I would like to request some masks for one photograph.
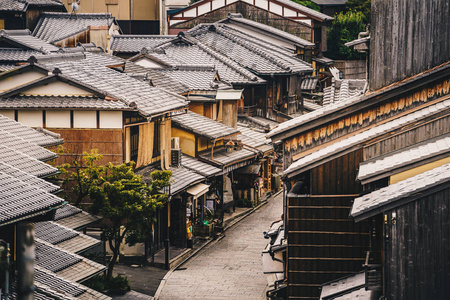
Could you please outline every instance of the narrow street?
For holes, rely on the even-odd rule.
[[[261,253],[268,241],[263,236],[263,231],[267,231],[271,222],[280,218],[282,211],[282,192],[274,198],[270,198],[267,204],[225,232],[224,238],[208,247],[177,270],[173,272],[167,280],[159,298],[162,300],[185,299],[264,299],[265,291],[267,283],[266,278],[262,271]]]

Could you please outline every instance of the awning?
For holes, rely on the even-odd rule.
[[[251,174],[255,175],[258,174],[261,168],[261,165],[259,164],[252,164],[241,168],[237,170],[236,171],[241,174]]]
[[[194,199],[195,199],[201,196],[206,193],[209,189],[209,185],[208,185],[200,183],[187,189],[186,192],[194,197]]]
[[[243,90],[218,90],[216,95],[216,99],[219,100],[237,100],[241,99],[241,97]]]

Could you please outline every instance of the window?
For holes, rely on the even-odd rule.
[[[154,124],[154,133],[153,137],[154,141],[153,146],[153,157],[155,157],[160,156],[161,152],[160,154],[160,125],[159,121],[155,121]]]
[[[130,161],[138,162],[137,161],[138,152],[139,140],[139,126],[134,126],[130,127]]]

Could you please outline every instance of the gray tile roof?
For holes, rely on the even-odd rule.
[[[294,175],[305,171],[311,168],[313,165],[344,151],[356,145],[358,145],[368,140],[389,132],[392,132],[406,125],[431,116],[440,111],[450,108],[450,100],[445,100],[417,111],[412,112],[406,115],[380,125],[373,127],[362,132],[335,142],[328,147],[322,148],[293,162],[284,172],[284,174],[290,177]],[[308,114],[315,114],[313,112]]]
[[[70,281],[56,274],[38,266],[35,266],[34,280],[37,285],[38,290],[43,288],[47,288],[58,291],[65,294],[65,295],[69,295],[78,299],[91,300],[108,300],[112,299],[112,298],[73,281]]]
[[[353,205],[350,215],[358,220],[366,218],[367,216],[374,215],[385,210],[382,208],[388,206],[391,207],[396,206],[395,202],[404,198],[406,198],[414,194],[420,193],[438,185],[446,183],[450,180],[450,164],[446,164],[441,166],[388,186],[380,189],[368,194],[355,199]]]
[[[294,8],[321,21],[332,21],[334,18],[322,13],[292,1],[288,0],[276,0],[279,2],[286,5]]]
[[[427,159],[431,159],[439,157],[450,152],[450,133],[437,138],[417,144],[370,160],[360,163],[357,179],[363,181],[367,180],[372,177],[388,172],[391,176],[395,170]]]
[[[163,90],[149,85],[143,82],[126,75],[97,64],[87,61],[67,61],[69,62],[48,63],[44,62],[45,65],[52,68],[57,67],[62,71],[62,75],[79,82],[100,92],[122,101],[127,105],[131,107],[136,105],[138,111],[147,117],[164,113],[173,110],[183,109],[188,105],[184,97]]]
[[[300,88],[302,90],[315,90],[319,81],[318,77],[312,76],[307,76],[302,80]]]
[[[245,161],[249,162],[254,159],[257,155],[257,150],[251,150],[245,147],[239,150],[235,150],[229,153],[224,149],[218,150],[213,152],[213,157],[211,160],[211,152],[200,155],[201,158],[206,160],[219,166],[225,167],[231,165],[241,162]]]
[[[154,86],[179,94],[185,93],[189,91],[189,87],[178,81],[173,79],[163,72],[162,71],[143,67],[131,61],[127,61],[125,67],[125,72],[130,76],[137,79],[148,82],[149,85],[151,81]]]
[[[181,128],[210,139],[218,139],[238,134],[239,130],[233,128],[225,125],[221,123],[200,115],[195,113],[189,110],[186,114],[179,115],[172,117],[172,123],[177,127]]]
[[[185,168],[207,177],[216,176],[222,174],[222,170],[209,164],[208,164],[188,155],[184,154],[182,154],[181,165]]]
[[[127,105],[121,101],[100,98],[93,96],[49,96],[17,95],[16,96],[0,98],[0,109],[15,109],[26,108],[30,109],[34,108],[75,109],[88,109],[111,110],[133,110]]]
[[[44,12],[41,17],[33,33],[33,35],[47,42],[54,43],[75,35],[76,34],[86,30],[91,26],[106,26],[110,27],[114,21],[114,17],[108,13],[77,13],[76,18],[70,13]]]
[[[203,43],[225,56],[233,60],[242,66],[253,71],[257,74],[265,75],[280,74],[303,73],[313,73],[312,65],[297,58],[291,53],[275,45],[263,40],[247,35],[224,24],[217,23],[213,25],[200,25],[188,31],[193,37]]]
[[[3,40],[12,44],[16,44],[16,45],[24,50],[33,50],[37,51],[42,52],[58,51],[60,48],[47,42],[33,36],[29,30],[25,29],[26,30],[0,30],[0,40]]]
[[[238,24],[242,26],[249,27],[260,32],[265,35],[274,36],[285,41],[288,41],[296,45],[304,47],[314,47],[314,43],[311,42],[289,33],[278,29],[274,27],[264,24],[245,18],[240,14],[230,14],[226,19],[219,21],[225,23]],[[239,30],[239,28],[233,27],[235,28]]]
[[[193,65],[191,64],[213,67],[217,70],[221,81],[222,81],[228,84],[261,84],[266,82],[254,74],[225,55],[221,54],[199,41],[191,38],[185,42],[168,43],[156,49],[164,53],[160,54],[154,52],[149,54],[161,59],[168,58],[175,61],[168,61],[171,66]],[[185,41],[184,38],[179,38],[175,41]]]
[[[349,0],[310,0],[313,2],[319,5],[345,5],[345,3]]]
[[[76,254],[71,253],[58,247],[44,241],[36,237],[35,241],[36,265],[52,272],[70,281],[81,282],[107,269],[106,267]]]
[[[30,56],[35,56],[40,54],[43,52],[33,50],[13,49],[0,49],[0,62],[4,67],[8,63],[26,62],[28,60]],[[18,66],[12,65],[16,68]]]
[[[36,159],[28,155],[21,152],[5,146],[0,145],[0,160],[4,163],[8,164],[20,170],[35,176],[43,178],[48,176],[57,174],[58,169]]]
[[[132,53],[136,53],[140,52],[144,48],[153,48],[176,37],[176,36],[171,35],[114,35],[111,38],[111,43],[110,50],[116,52]]]
[[[65,204],[63,199],[22,181],[4,172],[0,171],[0,224],[3,225],[17,221],[28,216],[43,214],[50,210]],[[3,152],[1,148],[0,152]]]
[[[249,125],[250,127],[254,127],[259,128],[266,130],[270,130],[274,128],[280,124],[279,122],[255,115],[256,116],[238,116],[238,121],[241,123]]]
[[[100,220],[102,217],[95,216],[88,213],[69,204],[66,205],[58,209],[57,209],[55,217],[55,222],[59,224],[74,230],[80,230]]]
[[[27,1],[29,5],[37,5],[42,6],[46,5],[57,6],[64,6],[63,2],[59,0],[25,0]]]
[[[34,143],[28,141],[16,135],[0,129],[0,139],[2,142],[2,146],[4,146],[22,153],[26,154],[31,157],[41,161],[45,161],[53,159],[57,157],[56,153],[46,149]]]
[[[38,145],[44,147],[61,144],[63,141],[58,134],[53,133],[47,130],[41,129],[36,130],[22,124],[4,116],[0,115],[0,130],[6,131],[30,142]]]
[[[205,180],[205,177],[197,173],[182,167],[178,168],[171,168],[170,169],[172,172],[170,191],[170,195],[174,195],[188,188],[193,185]]]
[[[0,63],[0,72],[5,72],[10,71],[17,68],[18,67],[14,64],[6,63]]]
[[[35,223],[35,231],[36,237],[54,245],[58,245],[62,249],[75,253],[79,253],[99,244],[101,241],[59,224],[54,222],[48,221]]]
[[[323,106],[318,104],[311,100],[305,99],[303,101],[303,105],[306,110],[309,111],[314,111],[322,108]]]
[[[352,79],[334,80],[333,78],[332,85],[324,89],[323,105],[328,105],[337,102],[345,100],[355,97],[362,96],[366,82],[366,80],[356,79]]]
[[[30,174],[22,171],[7,164],[1,161],[0,162],[0,172],[7,174],[21,181],[39,189],[45,191],[49,193],[54,193],[60,190],[60,187],[51,183],[47,181]]]
[[[25,1],[13,0],[3,0],[1,1],[0,2],[0,11],[25,11],[26,6],[27,8],[27,4]]]
[[[213,68],[202,66],[188,66],[184,65],[186,66],[181,66],[170,69],[161,69],[160,72],[162,72],[171,78],[178,81],[187,86],[188,86],[191,91],[213,91],[218,89],[218,83],[214,81],[218,72]]]
[[[51,288],[41,285],[37,282],[35,282],[35,286],[36,288],[33,292],[33,299],[38,300],[74,300],[77,299],[66,294],[61,293],[51,289]],[[10,281],[10,288],[8,296],[8,300],[14,300],[19,299],[18,295],[17,294],[17,283],[16,281],[12,281],[11,283]]]
[[[271,140],[266,138],[266,134],[262,129],[252,128],[245,124],[238,124],[238,130],[242,133],[238,137],[242,142],[243,144],[257,149],[263,152],[263,153],[267,151],[273,150],[273,146],[271,144]]]

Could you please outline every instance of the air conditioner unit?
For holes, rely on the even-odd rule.
[[[175,149],[176,150],[180,149],[179,144],[179,137],[172,137],[171,140],[171,149]]]
[[[181,165],[181,149],[172,149],[171,152],[171,163],[170,165],[174,167],[180,167]]]

